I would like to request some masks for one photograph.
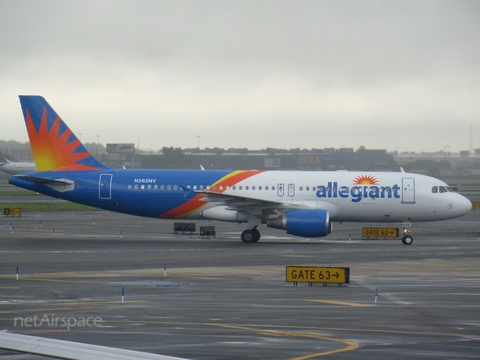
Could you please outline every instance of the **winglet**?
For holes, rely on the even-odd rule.
[[[22,95],[19,96],[32,151],[37,171],[82,170],[96,170],[109,168],[98,161],[84,146],[43,97],[39,96]]]

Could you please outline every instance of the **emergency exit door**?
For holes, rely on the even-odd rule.
[[[111,174],[100,174],[99,183],[99,198],[102,199],[111,199],[111,193],[112,179],[113,175]]]

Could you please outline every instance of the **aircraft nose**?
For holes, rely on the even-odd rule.
[[[462,195],[458,195],[460,196],[460,198],[457,204],[457,208],[462,215],[464,215],[471,211],[472,209],[472,205],[471,201]]]

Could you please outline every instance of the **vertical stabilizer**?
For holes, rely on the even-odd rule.
[[[98,170],[108,168],[93,157],[93,156],[83,145],[42,96],[26,96],[19,96],[32,151],[37,171],[84,170]]]
[[[5,156],[1,150],[0,152],[0,164],[5,164],[10,162]]]

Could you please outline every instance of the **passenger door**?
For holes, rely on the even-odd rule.
[[[415,204],[415,180],[412,178],[402,178],[402,201],[400,201],[404,204]]]

